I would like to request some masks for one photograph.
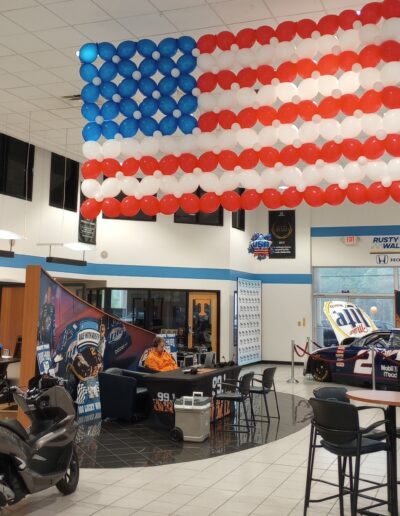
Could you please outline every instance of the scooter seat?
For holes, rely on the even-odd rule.
[[[6,419],[4,420],[0,420],[0,427],[3,427],[8,429],[14,432],[15,433],[24,440],[28,440],[29,436],[25,429],[20,422],[15,419]]]

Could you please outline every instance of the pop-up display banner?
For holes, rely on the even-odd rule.
[[[237,308],[238,312],[237,348],[238,360],[238,365],[244,365],[260,361],[262,357],[261,348],[262,322],[261,306],[262,285],[261,281],[238,278],[237,292],[238,304]]]

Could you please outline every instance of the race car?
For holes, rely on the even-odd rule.
[[[375,368],[376,384],[394,389],[400,388],[400,329],[393,329],[388,331],[382,330],[377,330],[359,338],[354,337],[346,338],[338,345],[317,349],[309,355],[304,368],[304,375],[311,374],[316,381],[323,382],[331,381],[357,385],[366,385],[372,383],[372,348],[375,348]]]

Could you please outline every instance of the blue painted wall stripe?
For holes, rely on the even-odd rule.
[[[311,237],[331,237],[354,236],[369,236],[392,235],[400,235],[400,225],[385,225],[381,226],[357,226],[335,227],[315,227],[311,228]]]
[[[312,274],[254,274],[246,272],[228,269],[150,266],[132,265],[106,264],[89,263],[84,267],[64,264],[47,263],[45,258],[34,256],[16,254],[14,258],[0,258],[0,267],[15,268],[21,268],[25,269],[27,265],[41,265],[45,270],[53,272],[81,274],[87,276],[95,275],[104,276],[121,276],[159,278],[202,279],[211,280],[236,281],[238,277],[253,279],[258,279],[267,284],[312,284]]]

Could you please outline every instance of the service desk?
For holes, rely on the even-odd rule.
[[[154,427],[170,429],[174,427],[174,403],[175,399],[187,395],[192,395],[193,391],[198,391],[202,392],[204,396],[212,396],[214,390],[221,392],[221,383],[231,380],[237,380],[241,367],[236,365],[222,368],[203,369],[199,368],[197,374],[184,373],[180,368],[172,371],[155,373],[146,377],[144,382],[149,391],[151,402],[151,410],[149,420],[149,424]],[[229,414],[229,404],[220,402],[217,406],[217,414],[213,414],[213,404],[211,404],[211,420],[218,419]]]

